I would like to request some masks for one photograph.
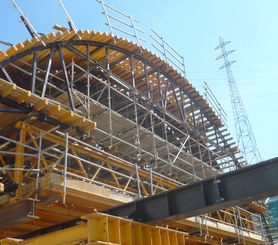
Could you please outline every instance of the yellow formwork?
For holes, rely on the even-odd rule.
[[[24,240],[8,238],[0,241],[0,245],[14,245],[12,244],[39,245],[43,244],[52,245],[69,244],[112,245],[130,245],[134,244],[139,245],[179,245],[190,244],[189,240],[189,234],[184,232],[146,224],[101,213],[94,213],[84,217],[84,222],[72,227],[36,237]]]

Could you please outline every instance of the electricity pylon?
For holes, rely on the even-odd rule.
[[[231,41],[224,41],[222,37],[219,37],[219,45],[214,49],[221,49],[222,53],[216,60],[223,59],[225,64],[219,68],[221,69],[226,68],[227,77],[229,86],[230,97],[232,106],[234,120],[237,137],[237,140],[240,150],[243,154],[245,158],[247,166],[259,162],[262,160],[257,145],[250,123],[248,119],[247,114],[245,109],[235,80],[231,69],[231,65],[236,61],[230,61],[227,57],[236,50],[231,50],[227,51],[226,47]]]

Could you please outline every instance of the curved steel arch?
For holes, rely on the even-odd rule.
[[[160,70],[160,68],[156,66],[152,63],[146,59],[133,52],[112,44],[94,41],[86,40],[70,40],[66,41],[61,41],[49,43],[48,42],[45,46],[43,45],[36,46],[17,54],[1,62],[0,63],[0,67],[3,67],[17,60],[33,53],[58,46],[75,45],[82,45],[87,46],[87,45],[91,46],[104,47],[127,54],[132,55],[137,59],[142,61],[146,61],[147,64],[154,67],[158,70]]]
[[[60,41],[51,43],[47,43],[44,47],[44,45],[36,46],[15,55],[1,62],[0,63],[0,68],[2,68],[11,63],[26,56],[33,54],[35,52],[44,51],[42,50],[51,49],[57,47],[66,47],[69,45],[78,45],[87,46],[87,45],[91,46],[102,47],[106,48],[123,53],[127,54],[129,57],[131,56],[135,58],[140,61],[144,62],[149,66],[160,73],[172,83],[173,83],[180,88],[189,99],[196,105],[202,109],[202,107],[195,98],[188,93],[183,89],[180,86],[175,80],[175,79],[168,74],[159,67],[157,66],[147,59],[135,53],[137,52],[132,52],[128,50],[112,44],[94,41],[86,40],[69,40],[67,41]],[[209,117],[210,118],[204,110],[204,115],[206,116],[209,121]],[[212,121],[211,123],[212,127],[214,124]],[[84,56],[87,55],[83,53]]]
[[[212,110],[206,112],[204,105],[200,104],[200,102],[178,84],[173,77],[164,70],[153,63],[147,59],[137,54],[137,48],[133,51],[128,50],[113,44],[96,41],[86,40],[68,40],[66,41],[59,41],[45,44],[45,46],[41,45],[33,47],[27,50],[25,50],[13,56],[8,58],[0,63],[0,68],[4,68],[8,65],[22,58],[35,53],[49,49],[55,49],[59,50],[64,47],[65,48],[75,46],[89,46],[102,47],[111,50],[117,51],[125,54],[129,57],[133,57],[138,60],[143,62],[161,74],[172,84],[179,87],[180,91],[182,91],[200,110],[207,119],[212,127],[214,127],[215,132],[224,144],[224,146],[217,145],[213,142],[211,142],[214,146],[218,148],[227,152],[229,156],[233,159],[236,165],[239,163],[235,156],[229,144],[228,144],[220,131],[213,121],[211,121],[209,114]],[[182,121],[185,127],[198,134],[194,128],[188,126],[187,121],[182,118],[182,112],[180,112]],[[78,50],[80,54],[86,57],[86,54]],[[182,78],[177,72],[173,75],[178,75]],[[188,80],[183,80],[186,82]],[[178,106],[178,100],[177,103]]]

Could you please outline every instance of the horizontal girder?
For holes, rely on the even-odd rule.
[[[110,209],[106,211],[108,214],[131,218],[138,221],[147,222],[169,218],[185,218],[237,205],[240,205],[269,196],[276,195],[278,191],[278,183],[277,179],[278,171],[278,158],[274,158],[269,160],[238,170],[227,173],[208,180],[203,181],[186,186],[144,199],[139,200]]]

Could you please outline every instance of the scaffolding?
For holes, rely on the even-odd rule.
[[[5,112],[5,119],[1,122],[0,155],[2,183],[9,187],[5,194],[0,197],[1,203],[7,205],[12,195],[17,200],[27,200],[32,202],[31,218],[38,217],[42,220],[40,224],[48,222],[45,213],[48,207],[43,205],[54,205],[57,210],[52,222],[59,217],[66,219],[83,215],[96,209],[100,210],[139,198],[150,196],[172,189],[212,177],[237,168],[243,161],[235,144],[232,140],[222,119],[192,85],[178,72],[158,57],[135,44],[112,35],[84,31],[67,30],[40,36],[44,46],[33,39],[17,45],[0,54],[0,94],[1,112]],[[234,228],[225,239],[250,239],[258,242],[263,240],[263,232],[259,227],[261,223],[259,217],[236,206],[233,210],[222,210],[215,213],[201,216],[196,220],[184,220],[184,229],[203,237],[213,236],[220,240],[221,236],[212,227],[218,222]],[[64,218],[60,213],[65,213],[69,204],[75,207],[74,213]],[[2,237],[6,237],[8,233],[4,228]],[[19,230],[15,228],[13,233],[20,234]],[[247,234],[253,234],[253,238],[248,238]],[[82,193],[83,189],[89,192]],[[13,113],[7,112],[14,109]],[[77,191],[76,186],[81,186]]]

